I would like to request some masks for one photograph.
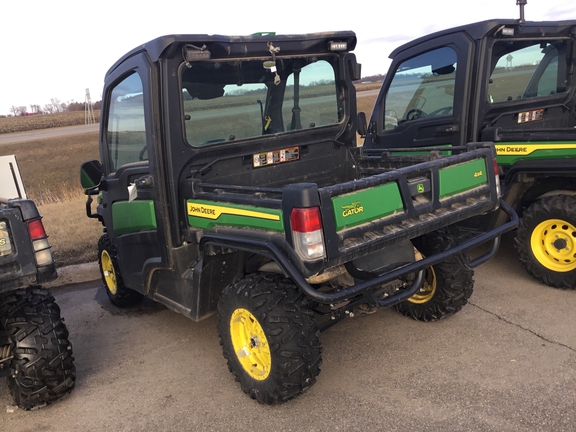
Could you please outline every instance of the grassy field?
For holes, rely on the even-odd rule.
[[[22,175],[27,195],[36,202],[43,217],[45,226],[56,262],[58,267],[97,260],[96,244],[103,228],[96,220],[85,217],[85,197],[79,183],[79,166],[85,160],[99,158],[98,147],[98,133],[93,133],[48,139],[43,139],[0,146],[0,155],[15,155]]]
[[[82,162],[91,159],[99,159],[98,142],[98,132],[38,140],[0,146],[0,155],[16,155],[28,196],[36,202],[42,215],[46,230],[49,235],[53,253],[58,267],[94,261],[97,259],[96,243],[102,232],[102,226],[97,220],[86,218],[85,197],[79,183],[79,168]],[[52,116],[35,116],[0,119],[0,133],[7,133],[5,130],[22,131],[77,124],[83,124],[83,112],[81,123],[66,123],[62,120],[65,116],[56,115],[56,120],[45,119]],[[364,111],[369,117],[376,96],[358,98],[358,111]],[[362,85],[362,90],[379,89],[379,83]],[[44,124],[53,126],[40,127]]]

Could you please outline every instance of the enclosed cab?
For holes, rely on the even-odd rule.
[[[495,143],[505,201],[513,207],[522,218],[514,241],[519,257],[530,274],[548,285],[564,288],[576,288],[576,282],[576,103],[574,73],[576,46],[576,21],[533,22],[523,20],[523,9],[521,20],[490,20],[438,32],[412,41],[394,50],[391,55],[392,63],[384,81],[369,123],[364,146],[368,148],[415,147],[440,147],[444,149],[474,141],[487,141]],[[502,219],[483,218],[482,223],[494,226],[502,223]]]

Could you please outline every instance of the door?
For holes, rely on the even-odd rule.
[[[440,37],[417,45],[399,53],[394,59],[384,82],[371,119],[372,135],[366,138],[365,147],[404,148],[427,146],[451,146],[464,144],[465,134],[464,111],[469,94],[468,87],[469,79],[466,69],[473,53],[473,44],[464,34],[458,33],[453,35]]]
[[[165,243],[161,221],[162,217],[158,213],[157,194],[153,172],[154,163],[149,156],[153,156],[152,112],[149,87],[151,70],[144,56],[136,56],[127,62],[126,67],[107,78],[104,112],[101,136],[101,157],[104,169],[104,182],[101,188],[106,230],[118,252],[118,263],[123,280],[128,287],[141,292],[145,291],[144,281],[148,270],[161,264],[165,255]]]

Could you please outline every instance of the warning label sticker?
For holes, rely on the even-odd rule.
[[[294,161],[299,159],[299,147],[292,147],[289,148],[267,152],[259,153],[253,155],[253,166],[254,168],[278,164],[286,162]]]

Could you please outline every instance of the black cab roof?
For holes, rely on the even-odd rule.
[[[576,20],[554,21],[524,21],[509,19],[492,19],[447,29],[436,32],[423,36],[398,47],[388,57],[393,58],[400,52],[407,50],[424,42],[438,37],[463,32],[467,34],[474,40],[479,40],[485,37],[494,35],[504,27],[510,27],[515,29],[515,36],[544,36],[576,34]]]
[[[171,57],[181,50],[182,45],[191,44],[199,48],[204,47],[210,51],[212,58],[233,58],[265,55],[269,54],[268,42],[278,45],[281,49],[280,54],[312,53],[316,52],[321,53],[329,52],[329,42],[346,42],[346,51],[351,51],[355,48],[357,40],[354,31],[336,31],[334,32],[322,32],[305,34],[283,35],[277,35],[273,33],[260,33],[252,35],[242,36],[209,35],[203,34],[179,34],[162,36],[149,41],[133,49],[121,57],[108,71],[106,77],[110,74],[121,64],[129,58],[141,52],[146,52],[152,62],[156,62],[162,57]]]

